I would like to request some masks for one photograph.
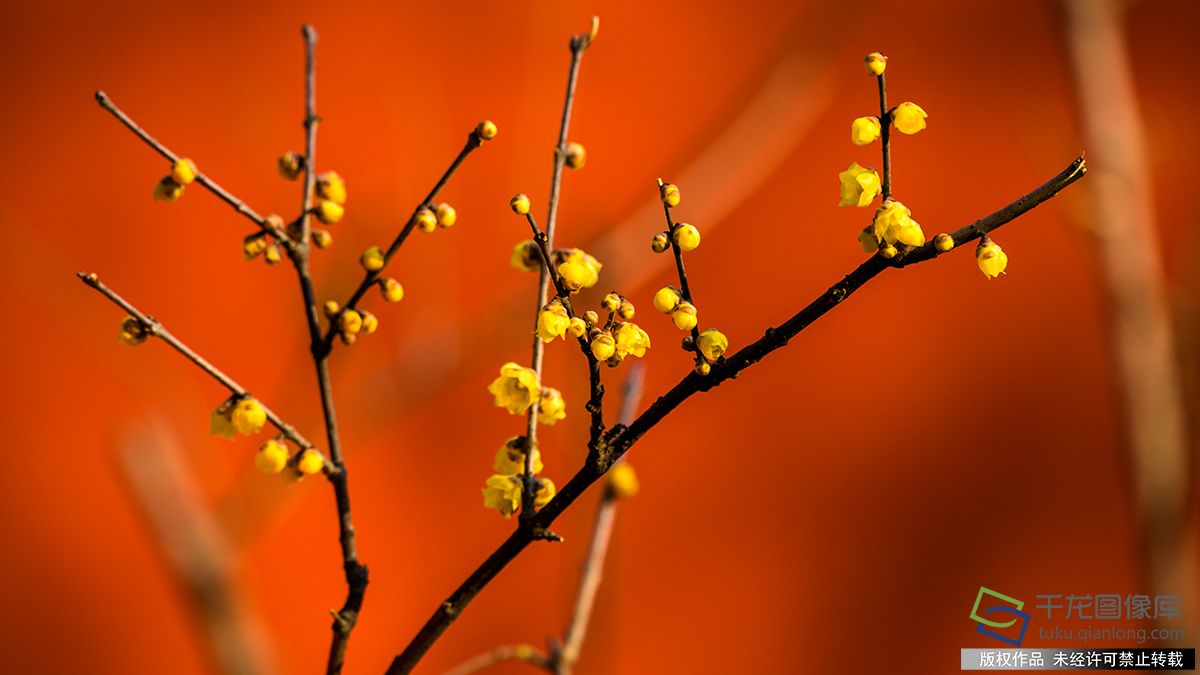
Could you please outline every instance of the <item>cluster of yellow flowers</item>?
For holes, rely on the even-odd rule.
[[[488,478],[482,491],[485,508],[495,509],[506,518],[510,517],[520,509],[522,500],[523,478],[526,456],[526,448],[530,445],[526,436],[517,436],[508,439],[499,449],[496,454],[493,468],[497,472]],[[534,507],[540,508],[549,502],[556,493],[555,484],[547,477],[534,477]],[[532,472],[535,476],[544,469],[539,451],[535,445],[531,452]]]
[[[508,362],[500,368],[500,375],[488,386],[488,390],[493,396],[496,407],[505,408],[510,414],[517,415],[523,414],[538,400],[538,421],[543,424],[552,425],[566,417],[566,405],[559,389],[542,386],[535,371],[513,362]]]
[[[336,330],[345,345],[354,344],[360,334],[372,334],[377,330],[379,322],[377,317],[369,311],[347,307],[343,308],[334,299],[324,302],[323,309],[324,313]],[[396,302],[403,296],[403,289],[395,280],[388,279],[394,286],[398,295]],[[384,298],[389,298],[388,291],[384,289]]]
[[[711,365],[721,358],[728,349],[728,338],[718,330],[710,328],[702,332],[698,331],[698,309],[682,290],[673,286],[667,286],[658,290],[653,297],[653,306],[659,311],[670,316],[673,323],[678,329],[690,333],[682,342],[683,349],[696,353],[696,373],[707,376],[711,370]],[[700,232],[692,224],[676,222],[668,218],[672,224],[670,230],[657,233],[652,239],[651,248],[655,253],[662,253],[670,249],[680,254],[695,250],[700,242]],[[681,203],[681,192],[677,185],[660,181],[660,198],[668,212]]]
[[[193,183],[199,173],[193,161],[187,158],[180,158],[174,162],[169,173],[156,184],[153,190],[154,199],[160,201],[176,201],[181,197],[186,186]]]
[[[259,433],[267,421],[266,411],[255,398],[248,396],[242,397],[234,396],[221,403],[212,413],[210,419],[210,430],[212,434],[230,441],[239,434],[252,435]],[[287,478],[300,481],[304,476],[321,472],[325,466],[325,457],[314,448],[304,448],[294,455],[290,455],[288,447],[281,436],[262,443],[255,458],[255,466],[266,474],[277,474],[290,467]]]

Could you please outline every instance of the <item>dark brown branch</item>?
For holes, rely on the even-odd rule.
[[[629,426],[616,425],[608,432],[606,460],[598,465],[586,464],[566,483],[553,499],[534,516],[531,526],[544,530],[643,436],[682,403],[696,393],[707,391],[739,373],[786,344],[802,330],[838,305],[885,269],[925,261],[940,255],[930,242],[890,261],[875,254],[785,322],[766,330],[763,337],[713,365],[710,375],[704,376],[691,372],[665,394],[661,396]],[[394,659],[387,673],[409,673],[432,645],[483,588],[534,539],[532,531],[519,527],[443,602],[401,654]],[[956,246],[970,242],[1026,213],[1084,176],[1087,169],[1081,156],[1049,181],[1013,203],[952,233]]]
[[[664,212],[668,228],[667,233],[675,262],[683,299],[690,304],[695,305],[684,263],[681,249],[675,238],[675,232],[679,225],[672,217],[672,208],[664,199],[663,204]],[[699,335],[699,320],[696,325],[692,327],[690,334],[692,338],[692,349],[697,354],[696,358],[702,361],[703,357],[699,353],[697,342]],[[660,178],[658,181],[660,192],[664,182]]]
[[[250,392],[182,342],[171,333],[157,320],[142,312],[103,283],[95,273],[78,272],[77,276],[87,285],[100,293],[142,324],[149,335],[159,338],[230,391],[231,395],[242,398],[251,396]],[[306,450],[315,446],[259,399],[262,406],[267,418],[284,436]]]
[[[881,198],[885,201],[892,197],[892,176],[890,143],[891,133],[891,122],[890,113],[887,106],[887,99],[885,74],[877,75],[880,107],[880,113],[879,120],[881,128],[882,165],[882,173]]]
[[[292,248],[295,244],[282,229],[266,219],[242,201],[227,191],[201,171],[197,170],[195,181],[207,189],[238,212],[252,221],[263,230],[275,237],[288,249]],[[172,163],[179,161],[179,156],[164,146],[136,123],[113,102],[104,91],[96,91],[95,97],[100,106],[109,112],[144,142]]]
[[[506,661],[524,661],[541,668],[549,668],[551,661],[546,654],[529,645],[513,645],[499,647],[490,651],[476,656],[445,673],[444,675],[469,675]]]

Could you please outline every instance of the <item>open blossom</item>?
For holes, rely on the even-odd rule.
[[[506,475],[523,473],[525,464],[525,452],[526,438],[522,436],[515,436],[510,438],[497,451],[494,462],[494,469],[497,473]],[[532,471],[535,475],[544,469],[539,450],[535,447],[532,452]]]
[[[911,216],[911,210],[904,206],[900,201],[888,200],[877,209],[874,220],[874,233],[878,242],[885,242],[889,244],[901,243],[910,246],[922,246],[925,242],[925,237],[920,226]]]
[[[264,425],[266,421],[266,412],[262,405],[255,399],[251,397],[241,398],[234,406],[230,415],[232,424],[239,433],[246,435],[257,433]]]
[[[854,205],[860,207],[867,207],[881,191],[880,178],[875,170],[863,168],[853,161],[847,170],[839,173],[839,179],[841,183],[841,199],[838,206]]]
[[[512,516],[521,506],[522,481],[515,475],[501,475],[497,474],[487,478],[486,487],[482,490],[484,501],[484,507],[498,510],[500,514],[507,518]]]
[[[861,117],[854,120],[852,124],[851,135],[851,139],[854,144],[860,146],[864,146],[873,142],[881,136],[881,125],[878,117]]]
[[[565,284],[573,292],[586,288],[591,288],[598,283],[599,273],[603,266],[596,258],[579,249],[568,249],[564,251],[556,251],[556,258],[561,258],[557,264],[557,269]]]
[[[650,338],[646,331],[636,324],[627,322],[620,325],[616,332],[615,339],[616,352],[622,357],[629,355],[641,358],[650,346]]]
[[[549,479],[544,477],[537,479],[538,487],[535,497],[534,506],[540,508],[546,505],[552,500],[556,493],[556,485]]]
[[[995,278],[1006,271],[1008,257],[1001,247],[985,235],[980,241],[976,250],[977,263],[984,276],[990,279]]]
[[[536,373],[531,369],[523,367],[513,362],[509,362],[500,367],[500,375],[488,386],[488,390],[495,398],[496,407],[506,408],[511,414],[520,414],[526,411],[540,395],[541,389]]]
[[[537,324],[537,335],[545,342],[550,342],[557,338],[563,338],[570,324],[570,318],[565,308],[559,300],[555,299],[548,304],[539,312]]]
[[[705,359],[710,362],[714,362],[720,358],[728,349],[728,338],[722,333],[715,329],[707,329],[699,334],[696,343],[698,349]]]
[[[538,420],[541,424],[552,425],[566,417],[566,405],[564,400],[560,391],[551,387],[543,387],[541,393],[539,401]]]
[[[892,111],[892,122],[896,129],[903,133],[910,135],[915,134],[926,128],[927,113],[917,104],[910,102],[903,102]]]

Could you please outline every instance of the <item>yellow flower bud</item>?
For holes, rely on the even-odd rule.
[[[653,298],[653,304],[655,309],[663,313],[669,313],[673,311],[680,302],[682,298],[680,292],[672,286],[666,286],[657,291]]]
[[[977,264],[987,279],[995,278],[1006,271],[1008,257],[1001,247],[985,235],[980,241],[976,250]]]
[[[536,243],[531,240],[526,240],[517,244],[513,247],[510,259],[510,266],[516,269],[527,272],[532,272],[540,270],[542,266],[542,258]]]
[[[865,57],[865,67],[868,74],[875,77],[882,75],[886,70],[887,57],[878,52],[872,52]]]
[[[535,496],[534,507],[541,508],[550,502],[556,494],[556,488],[554,483],[548,478],[537,478],[538,488]]]
[[[614,497],[625,499],[631,498],[637,494],[640,488],[636,473],[631,465],[626,462],[619,462],[610,469],[607,475],[607,488]]]
[[[600,332],[592,338],[590,345],[590,349],[594,357],[599,361],[606,361],[616,353],[616,344],[614,338],[608,333],[604,332]]]
[[[340,307],[339,303],[333,300],[327,300],[323,305],[323,310],[326,317],[331,318],[335,317],[340,311]]]
[[[622,323],[617,330],[615,338],[616,353],[623,358],[629,354],[639,358],[644,357],[646,350],[651,347],[650,338],[646,331],[636,324],[632,323]]]
[[[581,337],[586,333],[587,327],[583,319],[576,317],[570,319],[567,331],[571,336],[577,338]]]
[[[243,251],[245,260],[252,260],[263,252],[267,246],[267,239],[265,233],[258,232],[247,236],[243,240]]]
[[[710,328],[700,333],[696,341],[696,346],[699,352],[710,362],[714,362],[721,358],[728,348],[728,340],[726,336],[718,330]]]
[[[554,425],[558,421],[566,418],[566,405],[564,400],[560,391],[554,388],[543,386],[539,400],[538,419],[539,423],[546,425]]]
[[[570,323],[568,314],[562,303],[555,299],[548,304],[539,312],[536,333],[545,342],[550,342],[557,338],[563,338]]]
[[[389,302],[400,302],[404,296],[404,290],[401,284],[393,279],[389,278],[381,281],[381,292],[385,300]]]
[[[304,156],[297,153],[289,151],[284,153],[278,158],[277,167],[280,176],[288,180],[296,180],[302,175],[304,166]]]
[[[565,262],[558,267],[559,276],[561,276],[564,284],[570,291],[574,292],[586,287],[596,284],[596,272],[584,264],[572,262]]]
[[[489,120],[483,120],[477,126],[475,132],[480,139],[486,141],[494,139],[498,133],[498,128],[496,124]]]
[[[264,251],[264,261],[269,265],[274,265],[279,263],[282,259],[282,248],[276,243],[271,243]]]
[[[384,253],[378,246],[371,246],[363,252],[360,258],[360,263],[363,268],[370,272],[375,272],[381,270],[386,264]]]
[[[345,205],[347,196],[345,182],[340,175],[335,172],[331,171],[317,176],[315,184],[316,193],[319,198],[323,200],[328,200],[340,205]]]
[[[339,330],[345,334],[356,334],[361,331],[363,322],[362,317],[355,309],[346,308],[339,316],[338,322]]]
[[[695,373],[701,376],[706,376],[710,374],[711,370],[710,364],[704,361],[701,361],[695,365],[694,370]]]
[[[588,310],[584,313],[583,317],[588,326],[596,326],[599,322],[599,317],[598,313],[593,310]]]
[[[238,431],[231,419],[234,404],[232,399],[228,399],[214,409],[210,417],[210,433],[215,436],[228,440],[234,439]]]
[[[665,232],[660,232],[653,237],[651,247],[654,252],[661,253],[667,250],[670,245],[670,241],[669,234]]]
[[[153,196],[156,201],[176,201],[183,195],[183,187],[177,183],[169,176],[164,176],[155,186],[153,192]]]
[[[934,247],[940,252],[948,252],[956,245],[951,235],[944,233],[940,233],[934,237]]]
[[[586,152],[585,147],[578,143],[572,142],[567,144],[565,154],[565,164],[570,168],[575,169],[579,169],[583,167],[586,161]]]
[[[515,436],[510,438],[497,451],[494,462],[494,470],[500,474],[524,474],[526,436]],[[537,474],[544,469],[539,450],[535,447],[532,452],[532,473]]]
[[[488,387],[488,391],[493,394],[495,406],[507,409],[509,413],[514,415],[523,413],[541,396],[541,387],[536,373],[531,369],[523,367],[513,362],[509,362],[500,367],[500,376],[493,381]]]
[[[332,235],[327,231],[323,230],[312,230],[311,234],[312,242],[317,249],[325,249],[332,245]]]
[[[320,200],[314,211],[315,215],[320,222],[327,225],[331,225],[337,223],[344,217],[345,209],[341,204],[328,200]]]
[[[431,209],[422,206],[418,211],[415,217],[416,225],[421,232],[428,234],[436,230],[438,222],[437,217]]]
[[[145,341],[149,334],[140,321],[134,317],[128,316],[121,322],[118,337],[120,342],[129,346],[136,346],[141,344]]]
[[[497,474],[488,478],[482,491],[484,499],[484,507],[497,510],[500,514],[507,518],[512,516],[521,507],[522,485],[521,479],[514,475],[503,475]]]
[[[603,310],[611,313],[615,313],[620,308],[622,299],[618,293],[614,292],[610,292],[602,299],[601,306]]]
[[[193,161],[187,158],[180,158],[173,164],[170,176],[175,183],[181,186],[185,186],[191,184],[196,178],[198,171]]]
[[[852,124],[851,137],[853,144],[860,146],[864,146],[873,142],[881,136],[881,125],[878,117],[871,117],[861,117],[854,120]]]
[[[682,251],[687,252],[691,251],[698,247],[700,240],[700,234],[697,228],[687,223],[679,223],[674,230],[673,237],[674,241]]]
[[[366,334],[372,334],[378,329],[378,318],[372,313],[364,310],[360,310],[362,321],[361,331]]]
[[[675,207],[680,203],[681,197],[679,188],[675,184],[665,183],[660,188],[660,197],[664,204],[670,207]]]
[[[910,135],[915,134],[926,128],[927,113],[919,106],[911,102],[903,102],[892,111],[891,118],[893,126],[901,132]]]
[[[530,212],[531,204],[530,199],[525,193],[520,193],[510,198],[510,207],[517,215],[526,215]]]
[[[325,459],[320,452],[310,448],[301,451],[296,464],[298,472],[304,475],[313,475],[319,473],[324,469],[325,463]]]
[[[635,316],[636,308],[628,299],[622,298],[622,301],[617,313],[623,320],[630,320]]]
[[[449,203],[439,203],[434,208],[438,225],[443,228],[448,228],[454,225],[457,219],[457,214],[455,209]]]
[[[848,169],[838,174],[841,185],[839,206],[854,205],[860,207],[867,207],[882,190],[880,179],[875,170],[863,168],[856,162],[852,162]]]
[[[681,300],[671,312],[671,317],[674,324],[678,329],[685,331],[691,331],[697,324],[698,320],[696,307],[689,302]]]
[[[884,243],[878,250],[878,254],[887,259],[892,259],[898,254],[898,250],[892,243]]]
[[[284,469],[289,458],[289,453],[286,445],[272,438],[261,445],[254,459],[256,467],[265,474],[278,474]]]
[[[258,433],[266,422],[266,412],[260,403],[252,397],[247,397],[239,400],[233,407],[230,416],[230,420],[233,426],[240,434],[247,435]]]

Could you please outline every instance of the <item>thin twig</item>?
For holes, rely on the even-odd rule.
[[[675,233],[680,224],[675,222],[672,215],[672,208],[664,199],[663,204],[664,212],[668,228],[667,231],[669,240],[676,266],[678,279],[680,283],[683,300],[693,305],[695,304],[683,259],[682,250],[675,237]],[[700,359],[697,341],[699,336],[698,321],[697,325],[693,326],[690,332],[692,339],[692,348]],[[663,186],[663,182],[660,177],[658,183],[660,190]]]
[[[880,73],[877,77],[880,107],[880,114],[879,118],[881,129],[882,166],[883,172],[881,191],[881,197],[883,201],[890,199],[892,194],[892,176],[890,138],[891,124],[890,113],[887,106],[886,82],[884,73]]]
[[[218,381],[235,397],[242,398],[251,396],[249,391],[213,365],[178,339],[153,317],[142,312],[102,282],[96,273],[77,272],[77,276],[88,286],[94,289],[136,319],[146,330],[148,334],[162,340],[203,371]],[[265,412],[267,420],[285,436],[303,449],[315,447],[294,428],[261,401],[257,399]]]
[[[629,426],[618,425],[609,430],[600,465],[585,464],[532,519],[533,528],[545,529],[643,436],[682,403],[696,393],[707,391],[739,373],[786,344],[799,333],[889,267],[901,267],[941,255],[930,242],[892,260],[872,256],[785,322],[766,330],[764,336],[725,359],[718,360],[707,377],[691,372],[665,394],[661,396]],[[393,661],[388,674],[409,673],[439,637],[488,583],[535,539],[533,531],[519,527],[443,602],[406,647]],[[974,240],[1024,214],[1083,177],[1087,170],[1081,156],[1049,181],[1011,204],[952,233],[956,247]]]
[[[550,668],[551,661],[550,657],[530,645],[521,644],[519,645],[503,646],[473,657],[443,675],[468,675],[507,661],[521,660],[541,668]]]
[[[259,227],[278,239],[289,251],[295,244],[281,228],[266,219],[242,201],[227,191],[201,171],[197,171],[195,181],[207,189],[238,212],[252,221]],[[109,112],[144,142],[173,164],[179,160],[179,156],[163,145],[143,129],[113,102],[104,91],[96,91],[95,97],[100,106]]]

